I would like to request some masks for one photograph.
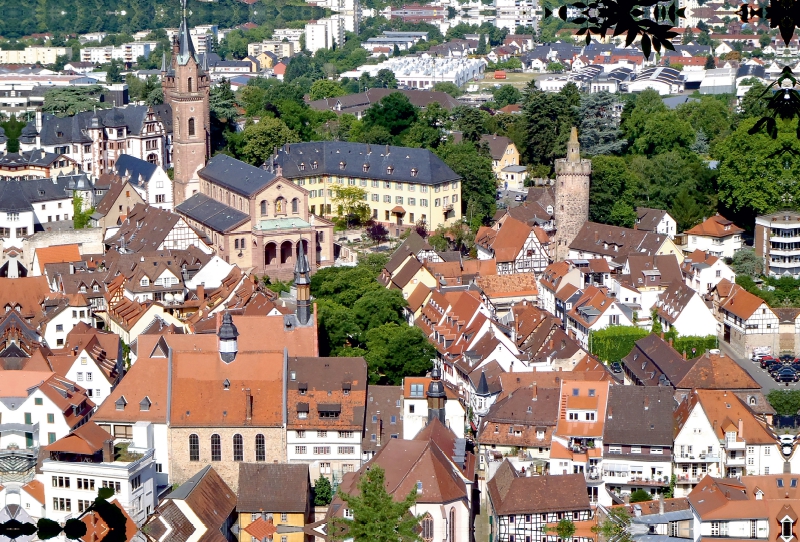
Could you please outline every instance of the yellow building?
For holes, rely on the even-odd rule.
[[[313,512],[308,464],[267,463],[240,463],[237,507],[239,530],[239,542],[260,542],[266,539],[284,542],[311,542],[312,537],[306,536],[303,531],[304,524],[313,522]]]
[[[508,166],[515,166],[520,165],[520,153],[511,139],[505,136],[489,135],[482,135],[481,142],[488,145],[492,161],[492,168],[495,175],[498,180],[503,180],[504,176],[503,169]]]
[[[360,187],[366,191],[366,202],[370,208],[373,219],[390,226],[396,226],[424,221],[430,229],[460,221],[462,215],[461,178],[431,151],[425,149],[375,145],[333,141],[288,144],[278,150],[266,167],[275,169],[276,173],[309,191],[308,205],[311,213],[328,217],[338,214],[334,200],[336,187]]]

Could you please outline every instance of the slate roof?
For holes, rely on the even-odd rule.
[[[71,198],[67,193],[68,177],[54,179],[7,180],[0,183],[0,211],[7,212],[18,212],[31,211],[33,203]]]
[[[426,149],[331,141],[311,142],[287,144],[280,148],[273,164],[282,167],[282,174],[287,180],[312,175],[331,175],[431,185],[460,180],[459,176],[448,167],[438,156]]]
[[[646,386],[658,386],[660,382],[660,377],[663,373],[673,386],[680,382],[692,366],[691,362],[686,360],[665,341],[656,334],[651,334],[637,341],[633,349],[627,356],[622,359],[622,363]]]
[[[642,207],[637,207],[636,210],[637,215],[636,226],[639,230],[652,232],[655,231],[661,220],[668,213],[665,210]]]
[[[237,193],[248,197],[261,190],[276,178],[275,174],[269,171],[255,167],[226,155],[218,154],[210,160],[206,166],[198,172],[200,177],[225,187]]]
[[[204,225],[217,232],[226,232],[240,225],[249,219],[250,215],[241,211],[237,210],[200,193],[196,193],[176,207],[176,211]]]
[[[625,386],[614,386],[610,388],[603,439],[603,443],[662,446],[673,446],[673,410],[676,405],[673,396],[673,389],[669,387]]]
[[[239,463],[239,489],[237,499],[237,511],[247,513],[253,513],[263,511],[269,513],[303,513],[308,509],[309,487],[309,464],[263,463]],[[275,491],[264,491],[269,487],[283,489]]]
[[[96,115],[100,120],[101,126],[126,127],[128,133],[135,135],[141,134],[147,112],[148,106],[129,105],[125,107],[82,112],[70,117],[60,117],[49,114],[42,114],[42,127],[40,132],[41,144],[45,146],[64,145],[75,143],[92,143],[91,139],[86,133],[91,124],[91,118]],[[23,130],[23,135],[32,136],[36,134],[35,121],[30,121]]]
[[[7,166],[11,167],[18,166],[34,165],[39,166],[51,166],[62,155],[57,153],[52,153],[36,149],[38,150],[25,151],[21,153],[10,153],[0,156],[0,166]]]
[[[160,166],[148,162],[127,154],[122,154],[117,159],[114,167],[116,174],[123,178],[129,177],[132,182],[139,182],[140,180],[147,183]]]
[[[180,219],[179,215],[156,207],[137,204],[130,212],[127,218],[116,233],[104,242],[108,245],[115,248],[121,245],[121,238],[124,237],[124,246],[127,251],[136,252],[147,249],[157,249],[165,239]]]

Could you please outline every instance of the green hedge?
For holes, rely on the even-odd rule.
[[[648,330],[632,326],[610,326],[604,329],[591,333],[589,342],[591,353],[606,362],[616,362],[628,355],[635,346],[635,342],[649,335]],[[708,349],[718,348],[718,340],[715,335],[705,336],[678,336],[674,333],[665,333],[664,339],[673,338],[673,348],[681,353],[686,352],[687,358],[691,359],[703,353]]]

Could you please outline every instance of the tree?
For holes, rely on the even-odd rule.
[[[758,257],[753,249],[742,249],[735,253],[730,266],[733,271],[738,275],[746,275],[755,278],[759,276],[763,273],[764,266],[762,258]]]
[[[613,225],[629,228],[633,228],[637,218],[637,214],[632,204],[617,199],[612,208],[609,217],[609,223]]]
[[[433,90],[436,91],[444,92],[456,98],[462,95],[463,93],[462,89],[453,83],[449,82],[439,82],[434,85]]]
[[[495,197],[497,182],[492,168],[491,161],[487,151],[480,152],[472,142],[466,141],[459,144],[447,144],[439,147],[435,152],[452,170],[462,178],[461,185],[461,198],[462,212],[466,211],[468,202],[474,202],[479,220],[484,220],[494,215],[495,207]]]
[[[568,83],[560,92],[554,94],[545,92],[532,85],[527,86],[523,103],[523,109],[522,120],[525,132],[527,144],[520,150],[527,162],[531,164],[538,164],[552,165],[556,159],[564,156],[566,152],[566,145],[571,127],[579,125],[575,109],[580,103],[580,94],[576,86],[572,83]]]
[[[771,37],[768,33],[764,33],[759,36],[759,43],[762,49],[767,47],[772,44],[771,43]]]
[[[707,69],[715,69],[716,67],[716,63],[714,58],[713,55],[707,55],[704,68]]]
[[[333,202],[336,207],[338,216],[346,218],[348,227],[353,219],[357,222],[364,222],[369,218],[370,210],[369,205],[365,203],[367,196],[367,190],[358,186],[354,186],[336,185],[333,190],[334,192]]]
[[[624,507],[609,507],[605,518],[602,522],[591,528],[597,534],[601,534],[605,540],[612,540],[620,542],[628,542],[632,539],[627,532],[627,528],[630,524],[631,520],[631,516]]]
[[[732,130],[732,112],[730,105],[713,96],[702,96],[700,100],[688,102],[679,106],[676,110],[677,116],[686,121],[697,132],[702,131],[709,142],[711,150],[715,147],[717,142],[728,136]]]
[[[800,141],[796,137],[797,121],[778,121],[778,131],[774,139],[762,130],[752,135],[747,132],[755,123],[756,119],[744,119],[734,133],[719,144],[715,152],[719,160],[718,194],[720,202],[735,212],[743,213],[747,219],[786,207],[791,208],[800,200],[800,184],[795,181],[800,175]]]
[[[500,87],[493,90],[492,92],[494,100],[498,108],[501,108],[510,105],[519,103],[522,99],[522,93],[517,88],[512,85],[501,85]]]
[[[61,87],[49,90],[45,93],[42,111],[46,113],[50,113],[60,116],[71,116],[84,111],[90,111],[94,109],[103,109],[111,107],[107,102],[100,102],[100,97],[104,89],[96,84],[90,86],[73,86]]]
[[[739,105],[739,115],[740,119],[751,118],[759,119],[765,115],[767,108],[768,100],[765,95],[766,87],[759,81],[755,81],[742,98]]]
[[[611,214],[617,200],[633,204],[637,183],[637,179],[629,170],[625,160],[620,157],[601,155],[593,158],[592,182],[590,184],[590,195],[589,216],[590,220],[606,224],[611,224]]]
[[[423,376],[432,366],[431,360],[436,357],[436,350],[419,327],[409,326],[405,323],[399,324],[392,322],[381,325],[366,332],[365,341],[368,352],[365,356],[368,366],[370,383],[377,384],[400,385],[404,377],[411,376]]]
[[[148,105],[152,106],[159,105],[164,103],[164,97],[163,88],[159,86],[151,91],[148,95],[145,101]]]
[[[397,88],[397,81],[395,75],[393,71],[388,69],[382,69],[378,71],[375,77],[376,82],[378,87],[389,88],[393,89]]]
[[[654,114],[667,112],[667,108],[657,91],[650,89],[646,89],[637,95],[630,98],[627,102],[623,111],[620,126],[625,136],[631,141],[633,141],[640,137],[644,131],[647,122]]]
[[[682,44],[685,45],[692,43],[694,41],[695,37],[694,33],[691,27],[687,27],[682,37]]]
[[[341,96],[347,93],[345,91],[339,83],[325,79],[319,79],[312,84],[309,96],[311,100],[318,100]]]
[[[314,487],[314,505],[319,507],[328,506],[332,500],[333,492],[330,481],[320,473],[320,477],[316,481]]]
[[[245,128],[242,134],[245,142],[241,151],[241,158],[252,165],[259,166],[263,164],[276,147],[282,147],[285,143],[298,141],[297,135],[287,127],[285,123],[279,119],[266,117],[261,119],[258,123],[250,124]]]
[[[640,502],[644,502],[653,500],[653,496],[648,492],[642,489],[637,489],[631,493],[630,498],[630,502],[631,504]]]
[[[684,231],[700,223],[706,210],[698,203],[688,186],[684,186],[678,193],[674,199],[670,211],[671,216],[676,220],[679,231]]]
[[[606,91],[595,93],[585,93],[581,95],[578,117],[580,119],[579,136],[581,147],[581,152],[589,156],[615,154],[623,153],[627,145],[627,141],[623,138],[619,127],[619,123],[614,113],[614,106],[618,99],[612,94]]]
[[[94,208],[91,208],[85,211],[82,209],[83,205],[83,200],[76,192],[73,197],[73,223],[75,229],[82,229],[88,227],[91,222],[91,216],[94,212]]]
[[[232,121],[238,116],[238,112],[236,108],[236,101],[234,93],[231,88],[230,81],[223,77],[219,84],[211,88],[209,95],[209,101],[210,113],[218,122],[225,123]]]
[[[633,142],[633,151],[650,156],[657,154],[662,154],[677,149],[690,147],[695,140],[695,132],[690,125],[673,111],[665,111],[653,114],[646,122],[641,133]]]
[[[479,39],[478,45],[476,49],[476,54],[481,55],[485,55],[489,53],[489,48],[487,43],[485,34],[481,33]]]
[[[564,540],[568,540],[572,538],[576,531],[576,526],[571,520],[564,518],[559,521],[554,529],[560,539]]]
[[[371,465],[362,475],[358,484],[358,494],[350,495],[343,492],[339,494],[352,514],[352,519],[336,518],[333,523],[333,540],[344,540],[351,539],[355,542],[415,542],[420,540],[417,531],[420,519],[410,512],[416,501],[416,487],[402,500],[397,500],[385,490],[385,471],[379,465]]]
[[[367,228],[367,234],[370,239],[377,244],[384,242],[388,239],[388,229],[383,224],[379,223],[375,223]]]
[[[691,150],[696,153],[702,155],[706,155],[709,151],[709,143],[704,131],[701,129],[696,131],[694,143],[691,146]]]
[[[123,66],[121,62],[112,59],[107,70],[106,81],[108,83],[121,83],[123,80],[121,72]]]
[[[365,128],[378,127],[383,127],[393,136],[397,136],[409,128],[416,121],[418,117],[416,108],[412,105],[408,97],[401,93],[397,92],[393,92],[374,104],[365,112],[363,120]]]
[[[563,73],[564,69],[564,65],[559,62],[549,62],[546,67],[546,71],[550,73],[554,73],[558,74]]]
[[[462,132],[462,136],[465,141],[477,142],[485,132],[485,125],[483,113],[481,110],[468,106],[459,105],[452,109],[451,114],[456,128]]]
[[[406,323],[402,310],[408,305],[400,290],[392,290],[381,288],[366,293],[354,304],[352,310],[356,323],[362,330],[367,331],[387,323],[395,323],[399,325]]]

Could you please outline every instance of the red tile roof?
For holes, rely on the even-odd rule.
[[[709,218],[703,222],[686,231],[687,234],[701,236],[720,238],[743,233],[743,229],[737,226],[731,221],[718,214]]]

